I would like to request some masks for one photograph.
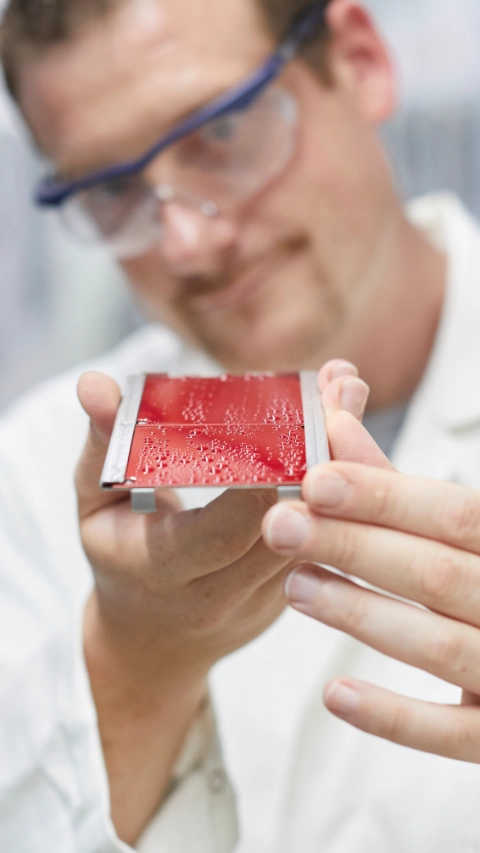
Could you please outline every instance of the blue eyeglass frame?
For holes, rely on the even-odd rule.
[[[282,43],[272,55],[243,81],[189,116],[139,158],[91,174],[75,181],[58,181],[53,177],[44,179],[39,185],[35,194],[35,204],[44,207],[59,207],[73,195],[107,181],[130,176],[142,171],[158,156],[166,149],[212,120],[228,113],[247,109],[264,90],[281,72],[286,64],[293,59],[304,42],[325,24],[325,10],[328,0],[323,0],[310,6],[296,21]]]

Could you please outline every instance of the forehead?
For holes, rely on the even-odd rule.
[[[108,164],[138,154],[179,119],[240,80],[265,58],[272,45],[262,26],[255,0],[126,0],[114,12],[90,25],[71,42],[52,48],[41,56],[28,61],[22,70],[19,81],[20,104],[40,148],[55,161],[60,170],[72,173]]]

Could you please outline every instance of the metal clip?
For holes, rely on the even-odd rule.
[[[157,509],[154,489],[131,489],[131,508],[134,513],[147,515],[156,513]]]

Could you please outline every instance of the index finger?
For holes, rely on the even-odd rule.
[[[314,512],[327,516],[385,527],[431,539],[476,554],[480,553],[480,494],[475,490],[467,487],[401,474],[397,472],[361,465],[336,462],[315,467],[306,475],[302,488],[303,498]]]

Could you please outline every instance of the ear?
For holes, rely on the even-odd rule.
[[[379,124],[389,119],[394,111],[396,104],[396,77],[391,58],[368,12],[361,6],[351,0],[332,0],[327,9],[327,19],[331,35],[330,53],[332,74],[336,83],[349,89],[362,113],[367,120],[373,124]]]

